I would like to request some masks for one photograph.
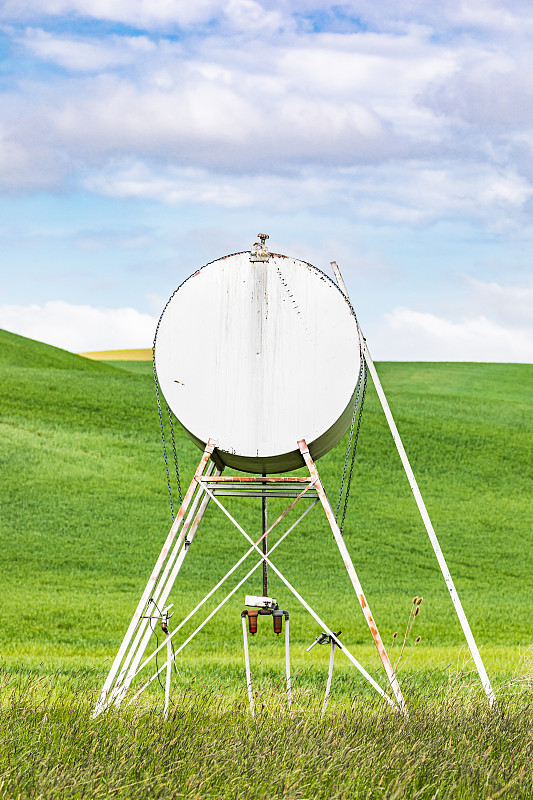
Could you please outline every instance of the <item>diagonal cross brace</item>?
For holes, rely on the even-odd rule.
[[[171,637],[175,635],[225,582],[247,558],[253,551],[255,546],[260,544],[265,538],[278,524],[294,506],[301,497],[312,487],[312,482],[300,494],[257,541],[236,563],[226,574],[205,596],[197,605],[179,624],[170,635]],[[314,507],[319,500],[317,498],[280,538],[273,546],[270,552],[272,552]],[[237,590],[251,575],[260,566],[264,559],[261,560],[245,577],[215,610],[214,614]],[[131,678],[134,678],[149,662],[164,645],[160,645],[147,658],[142,665],[137,667]],[[212,613],[199,627],[191,636],[186,643],[192,639],[213,615]],[[183,649],[183,644],[179,650]],[[123,693],[120,698],[122,699]]]
[[[180,646],[175,652],[176,656],[196,635],[263,563],[263,556],[248,573],[238,583],[203,621],[187,639]],[[185,620],[172,631],[170,637],[177,633],[185,623],[225,581],[246,558],[250,555],[254,548],[252,547],[206,596],[188,616]],[[271,549],[270,553],[275,550],[278,546],[312,509],[318,502],[318,498],[310,505],[296,521],[278,540]],[[153,682],[164,668],[165,664],[151,677],[128,703],[129,706],[146,688],[149,684]],[[163,644],[158,646],[139,669],[137,675],[153,656],[163,648]],[[262,536],[258,543],[264,538]]]
[[[341,650],[374,688],[392,707],[396,705],[365,669],[349,651],[345,645],[341,642],[333,632],[321,619],[297,591],[270,560],[254,543],[251,538],[222,504],[207,488],[206,490],[213,500],[241,533],[258,552],[274,572],[317,622],[336,643]],[[398,705],[402,712],[406,712],[405,704],[403,703]]]
[[[281,515],[255,543],[214,495],[214,488],[209,485],[211,480],[220,479],[220,471],[211,479],[204,472],[216,443],[211,439],[180,510],[183,529],[171,554],[167,549],[168,557],[174,562],[186,535],[191,542],[207,504],[211,498],[247,540],[251,546],[247,552],[169,636],[169,641],[255,549],[262,558],[237,585],[178,648],[178,654],[256,570],[263,564],[267,564],[316,621],[380,695],[391,707],[397,707],[394,702],[350,652],[269,559],[272,552],[314,506],[320,499],[325,512],[331,511],[314,463],[308,453],[309,478],[298,478],[306,486]],[[113,704],[120,705],[132,681],[159,651],[168,645],[168,641],[163,643],[139,666],[143,654],[147,644],[147,635],[138,629],[134,642],[114,688],[109,696],[104,696],[102,707],[96,709],[95,714]],[[310,489],[314,489],[316,493],[314,502],[280,538],[266,555],[257,547],[266,536]],[[160,558],[156,567],[162,574],[153,598],[161,600],[167,597],[175,581],[187,549],[183,549],[173,567],[169,562],[162,571],[165,559]],[[168,661],[144,684],[130,701],[134,701],[141,693],[168,665]],[[399,710],[407,712],[398,686],[395,692]],[[184,516],[192,500],[192,505],[186,520]],[[178,526],[173,526],[172,535],[176,535]],[[391,688],[396,688],[388,672]],[[193,502],[194,489],[199,489]],[[128,631],[130,640],[135,633]],[[230,482],[232,478],[228,477],[222,480]],[[249,482],[256,480],[252,477]],[[127,676],[123,677],[127,669]]]
[[[394,702],[350,652],[340,641],[330,628],[321,619],[298,592],[290,584],[267,557],[267,562],[303,606],[319,624],[332,638],[347,657],[390,706],[396,707]],[[263,563],[264,555],[254,544],[249,553],[254,549],[261,553],[262,558],[232,590],[175,652],[176,656],[182,650],[229,599]],[[166,661],[137,692],[127,705],[131,705],[140,695],[157,677],[166,668]],[[274,544],[268,555],[272,552],[318,501],[314,502],[304,513],[300,519]],[[245,537],[249,538],[239,525],[220,503],[221,508]],[[166,645],[162,643],[147,660],[145,664]],[[180,628],[176,628],[169,636],[173,636]]]

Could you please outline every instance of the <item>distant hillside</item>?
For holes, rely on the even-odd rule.
[[[152,361],[152,351],[151,347],[146,349],[136,349],[118,350],[96,351],[78,353],[79,355],[89,359],[100,361]]]
[[[153,376],[150,362],[102,363],[0,330],[0,562],[3,568],[2,598],[5,610],[0,636],[2,663],[43,665],[52,670],[68,664],[104,670],[106,659],[113,657],[171,524]],[[533,366],[519,364],[416,363],[379,363],[377,367],[413,468],[475,634],[488,659],[487,668],[510,673],[518,660],[518,646],[528,647],[533,639],[531,469]],[[369,380],[344,536],[385,642],[401,641],[414,595],[425,597],[416,632],[423,637],[409,663],[414,668],[457,663],[457,649],[465,642],[375,392]],[[375,655],[364,620],[323,515],[315,509],[277,551],[275,561],[315,610],[343,630],[343,638],[371,668]],[[244,542],[223,514],[211,504],[180,575],[179,588],[169,597],[179,611],[191,608],[243,553]],[[241,612],[245,594],[261,592],[261,575],[254,575],[226,605],[187,659],[207,653],[211,671],[218,669],[221,652],[229,671],[219,675],[242,676]],[[316,626],[273,575],[268,589],[291,614],[291,635],[295,648],[295,672],[327,658],[326,648],[314,648],[312,658],[304,651],[317,634]],[[347,438],[318,462],[320,475],[335,507]],[[176,423],[174,429],[181,472],[181,487],[187,488],[201,453]],[[228,508],[250,534],[261,527],[261,502],[229,497]],[[285,508],[275,497],[268,504],[268,518],[273,521]],[[264,625],[254,647],[270,642]]]
[[[106,369],[107,367],[65,350],[0,329],[0,366],[15,366],[31,368],[88,370],[92,371]]]

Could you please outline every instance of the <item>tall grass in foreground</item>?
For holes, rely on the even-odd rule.
[[[530,680],[502,689],[497,709],[490,710],[481,694],[455,681],[436,690],[429,678],[407,720],[375,700],[354,698],[330,709],[322,720],[318,715],[316,699],[305,692],[296,695],[296,709],[291,718],[278,692],[265,692],[257,698],[257,718],[252,721],[244,698],[221,690],[222,686],[181,692],[167,722],[162,720],[160,703],[149,697],[136,707],[90,719],[96,691],[86,686],[81,675],[67,683],[24,673],[6,673],[2,676],[0,722],[0,797],[5,798],[192,798],[405,798],[533,798],[533,721]]]

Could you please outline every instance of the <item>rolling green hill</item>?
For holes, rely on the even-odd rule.
[[[0,335],[0,458],[2,466],[0,555],[4,610],[0,646],[4,664],[68,670],[79,666],[102,675],[117,648],[171,523],[150,362],[99,363],[1,330]],[[533,643],[531,496],[531,406],[533,367],[525,364],[381,363],[377,365],[403,440],[478,643],[483,647],[489,670],[503,679],[516,667],[522,649]],[[345,537],[384,640],[388,646],[396,630],[403,634],[413,595],[425,597],[415,633],[422,639],[415,649],[410,644],[407,669],[443,668],[457,660],[464,639],[372,386],[368,389]],[[275,562],[332,626],[342,627],[344,640],[370,669],[378,668],[369,634],[325,522],[317,508],[277,551]],[[243,552],[245,542],[216,509],[209,509],[183,569],[181,581],[171,597],[179,614],[189,609]],[[245,592],[244,588],[186,652],[181,661],[185,676],[194,671],[242,678],[240,616]],[[272,580],[270,591],[290,613],[296,665],[304,672],[325,666],[327,648],[316,648],[306,657],[305,648],[319,631],[279,582]],[[253,658],[277,675],[282,644],[263,628],[252,643]],[[344,443],[317,463],[334,506],[344,456]],[[180,430],[177,436],[183,484],[187,486],[201,454]],[[260,503],[236,501],[228,505],[249,532],[260,527]],[[245,591],[261,593],[259,573]]]

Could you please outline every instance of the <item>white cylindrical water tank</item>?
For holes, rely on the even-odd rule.
[[[191,275],[170,298],[160,318],[155,341],[155,365],[160,387],[169,406],[192,440],[203,450],[208,439],[216,439],[218,455],[226,465],[250,473],[274,473],[292,470],[304,464],[296,442],[305,438],[314,459],[318,459],[338,443],[350,425],[361,362],[358,327],[350,305],[335,283],[318,269],[298,259],[271,253],[263,260],[255,260],[249,251],[217,259]]]

